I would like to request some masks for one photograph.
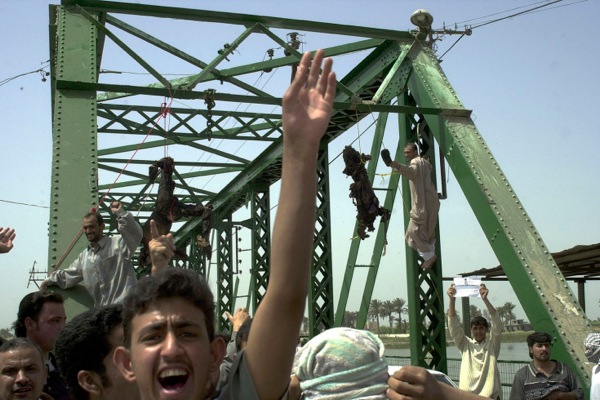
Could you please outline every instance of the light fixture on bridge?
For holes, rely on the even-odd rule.
[[[431,30],[431,26],[433,22],[433,17],[427,10],[423,9],[418,9],[411,15],[410,19],[411,23],[418,27],[420,31],[426,31]]]

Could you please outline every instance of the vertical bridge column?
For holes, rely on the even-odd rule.
[[[308,334],[312,337],[324,330],[334,327],[333,275],[332,270],[331,227],[329,194],[328,151],[327,143],[321,142],[317,163],[317,200],[315,234],[313,245],[313,260],[311,268],[311,278],[308,302],[310,330]]]
[[[252,294],[251,306],[253,316],[256,312],[257,308],[265,295],[270,274],[270,235],[271,231],[270,216],[270,198],[269,185],[265,184],[262,188],[256,185],[253,188],[251,203],[252,221],[253,225],[251,235],[252,248],[251,253],[252,282],[251,286]]]
[[[232,262],[233,258],[232,231],[231,214],[222,220],[218,228],[217,263],[218,267],[217,274],[217,308],[216,312],[217,326],[218,331],[222,331],[228,327],[228,320],[222,317],[223,312],[227,311],[232,312],[233,298],[233,267]]]
[[[66,81],[97,83],[97,46],[98,35],[95,26],[71,7],[61,6],[52,9],[55,20],[57,39],[52,45],[54,81],[53,94],[53,141],[51,203],[49,228],[50,244],[48,257],[51,271],[60,262],[58,268],[65,269],[87,245],[85,235],[77,236],[81,229],[83,215],[98,204],[97,120],[96,91],[70,90],[61,88],[61,82]],[[93,303],[90,297],[82,286],[66,291],[61,291],[66,300],[65,306],[68,318],[91,307]],[[73,242],[72,248],[68,251],[69,247]]]

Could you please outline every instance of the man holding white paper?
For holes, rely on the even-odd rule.
[[[501,334],[503,330],[503,324],[497,311],[488,299],[489,290],[484,284],[480,284],[479,293],[490,315],[492,324],[490,329],[487,320],[481,316],[474,317],[471,321],[471,338],[466,336],[456,312],[455,300],[457,291],[453,283],[447,292],[449,297],[448,322],[449,332],[462,356],[459,384],[460,389],[485,397],[502,400],[502,391],[499,371],[497,362],[501,344]]]

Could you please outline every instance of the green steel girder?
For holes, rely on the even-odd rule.
[[[228,82],[237,87],[255,95],[260,98],[274,97],[274,96],[250,86],[234,77],[287,66],[292,66],[299,62],[300,54],[293,49],[294,55],[287,56],[231,68],[219,71],[213,70],[213,74],[206,75],[201,82],[213,82],[217,83]],[[334,46],[323,49],[327,56],[331,57],[375,48],[384,42],[380,40],[368,39],[352,43],[339,46]],[[124,97],[131,96],[132,91],[118,91],[118,87],[97,96],[98,101],[104,101]],[[189,90],[190,82],[195,80],[197,74],[187,77],[174,79],[169,81],[172,88],[183,89]],[[147,93],[155,93],[170,94],[160,82],[146,86],[150,89],[160,89],[160,92],[148,90]],[[289,46],[275,35],[268,30],[262,30],[279,45],[288,48]],[[181,57],[180,52],[174,55],[179,56],[193,65],[200,67],[207,64],[198,60],[192,60],[188,57]],[[349,90],[341,83],[337,90],[350,94]]]
[[[310,286],[308,298],[309,328],[309,336],[313,337],[324,330],[334,327],[333,275],[332,260],[333,256],[331,243],[332,237],[329,195],[330,186],[328,165],[329,160],[327,143],[322,142],[317,159],[317,204],[315,228],[315,237],[313,243],[313,257]]]
[[[251,195],[251,208],[253,225],[251,231],[251,239],[252,245],[251,258],[252,278],[251,289],[251,311],[253,315],[256,311],[266,292],[267,287],[270,274],[270,236],[271,231],[270,214],[270,202],[269,185],[256,185]]]
[[[369,306],[375,282],[375,278],[378,270],[380,258],[382,253],[388,224],[384,224],[383,230],[380,222],[376,234],[377,236],[370,264],[368,265],[369,271],[367,280],[365,284],[361,303],[357,317],[356,326],[364,329],[367,319]],[[356,221],[353,230],[350,235],[353,239],[350,248],[348,259],[338,302],[335,318],[335,326],[341,326],[342,324],[350,294],[351,285],[355,270],[360,246],[362,242],[356,235],[358,227],[358,221]],[[369,180],[373,185],[378,160],[381,149],[383,138],[388,117],[387,113],[379,114],[370,152],[371,159],[366,167]],[[393,201],[389,202],[387,197],[391,194],[393,199],[396,191],[391,188],[395,179],[397,185],[397,177],[391,177],[386,195],[386,200],[384,205],[390,212]]]
[[[409,55],[414,47],[411,42],[402,45],[399,53],[394,60],[392,67],[388,70],[379,87],[369,102],[380,102],[384,104],[390,103],[393,98],[404,91],[411,69]],[[377,275],[380,259],[386,242],[385,238],[388,225],[382,227],[380,223],[377,232],[377,236],[363,293],[360,307],[357,317],[357,326],[364,327],[366,323],[371,299]],[[349,297],[351,284],[360,248],[361,241],[355,238],[351,245],[336,314],[336,326],[341,326]],[[367,172],[370,182],[373,184],[386,126],[388,113],[380,113],[372,143],[370,155],[371,159],[367,168]],[[398,183],[398,176],[393,176],[389,182],[384,207],[391,211],[395,197],[395,193]],[[357,221],[350,237],[354,237],[358,226]]]
[[[119,28],[125,32],[129,33],[151,44],[164,51],[182,59],[187,62],[200,68],[205,68],[207,64],[192,56],[130,25],[111,16],[107,16],[106,22]],[[258,89],[234,77],[238,74],[231,74],[234,76],[228,76],[213,68],[209,75],[211,78],[220,80],[227,81],[242,89],[259,96],[269,96],[269,94]],[[99,101],[111,98],[116,98],[107,93],[103,96],[98,98]],[[170,81],[171,86],[175,87],[184,86],[178,84],[174,81]]]
[[[126,171],[105,165],[100,165],[100,169],[111,171],[125,175],[138,178],[138,180],[129,181],[107,185],[102,185],[98,187],[100,190],[112,188],[118,188],[129,187],[146,184],[148,180],[148,177],[137,173]],[[224,168],[214,168],[210,170],[206,170],[195,172],[185,173],[180,176],[188,178],[217,175],[238,171],[242,168],[230,167],[226,167]]]
[[[73,211],[97,207],[98,178],[95,92],[61,90],[56,88],[53,92],[53,131],[52,179],[50,204],[49,247],[48,258],[52,269],[57,267],[65,268],[77,257],[78,251],[68,251],[73,248],[82,249],[86,244],[85,236],[81,237],[81,217],[83,213]],[[53,72],[56,79],[65,79],[92,82],[97,81],[96,48],[96,28],[79,15],[73,14],[60,9],[50,14],[56,16],[56,21],[50,21],[56,26],[55,49],[52,62],[54,66]],[[77,312],[84,310],[92,305],[91,299],[83,287],[78,286],[76,290],[64,291],[67,307]],[[71,68],[72,65],[82,65],[77,69]]]
[[[425,120],[433,133],[440,149],[452,170],[502,267],[534,328],[549,333],[555,337],[554,352],[556,357],[567,360],[584,385],[589,381],[590,366],[584,363],[585,357],[581,344],[591,327],[587,318],[558,268],[531,220],[472,120],[468,117],[442,114],[437,116],[426,115]],[[458,108],[462,105],[431,51],[423,49],[414,58],[409,88],[417,103],[429,107]]]
[[[186,262],[186,267],[197,272],[201,276],[205,277],[205,279],[208,279],[208,274],[209,270],[208,266],[209,260],[204,253],[202,248],[198,247],[196,240],[190,240],[189,245],[189,256]]]
[[[211,114],[220,118],[215,123],[227,118],[235,120],[240,125],[232,128],[224,129],[219,124],[215,125],[216,132],[212,132],[210,136],[214,139],[243,140],[275,140],[271,136],[276,132],[280,137],[281,131],[281,114],[272,114],[214,110]],[[150,106],[138,106],[134,108],[125,105],[99,104],[98,109],[98,114],[106,123],[98,127],[98,133],[110,133],[146,135],[153,122],[164,109]],[[167,132],[160,126],[154,127],[154,133],[163,136],[174,143],[181,144],[202,139],[207,139],[206,128],[200,131],[193,126],[205,126],[209,117],[207,110],[191,109],[169,108],[169,117],[178,121],[170,127]],[[151,147],[151,143],[157,146],[164,146],[164,140],[146,143],[146,148]],[[144,123],[136,122],[135,117],[144,119]]]
[[[451,167],[534,327],[557,336],[556,355],[570,360],[585,384],[589,371],[582,363],[583,355],[579,345],[591,327],[513,191],[440,68],[431,50],[424,47],[414,33],[289,19],[96,0],[63,0],[62,6],[51,6],[50,43],[53,123],[53,147],[49,255],[50,263],[66,266],[86,244],[76,236],[81,222],[75,210],[95,206],[106,212],[106,203],[97,205],[99,199],[124,201],[126,207],[139,207],[141,223],[151,210],[146,202],[157,199],[140,168],[149,164],[161,149],[192,149],[215,158],[205,162],[176,158],[178,165],[196,168],[193,172],[176,174],[181,201],[190,202],[206,201],[213,205],[214,228],[217,232],[217,312],[234,309],[238,278],[233,282],[232,215],[250,200],[255,213],[246,227],[269,221],[269,187],[281,178],[281,114],[233,110],[237,102],[262,110],[281,106],[281,94],[256,87],[240,78],[264,73],[271,68],[294,68],[301,54],[275,30],[304,31],[347,37],[350,43],[324,48],[328,56],[346,55],[369,49],[370,53],[339,81],[334,111],[323,144],[319,166],[319,210],[311,294],[311,330],[341,324],[360,244],[352,244],[335,321],[332,316],[331,265],[331,232],[326,157],[326,146],[373,112],[399,114],[400,140],[396,154],[400,154],[405,140],[412,136],[417,119],[426,121],[440,152]],[[116,18],[115,14],[237,25],[246,31],[228,40],[236,46],[246,45],[250,36],[258,35],[286,49],[289,55],[218,69],[231,47],[207,62]],[[416,364],[445,369],[444,314],[441,287],[441,252],[433,270],[423,274],[417,268],[417,255],[407,248],[408,281],[413,360]],[[141,84],[118,78],[118,74],[102,75],[101,62],[106,62],[104,46],[109,40],[157,80]],[[156,50],[192,67],[194,74],[168,81],[156,58],[141,57],[143,53],[120,37],[120,32],[133,37]],[[196,269],[208,277],[211,263],[198,255],[193,242],[201,221],[186,221],[175,233],[178,245],[190,249],[190,259],[175,264]],[[253,262],[252,291],[257,304],[268,280],[268,261],[265,257],[269,229],[268,222],[252,245],[252,251],[265,247]],[[388,225],[379,226],[361,305],[361,316],[371,298]],[[246,141],[256,146],[241,157],[229,148],[217,149],[210,139]],[[400,178],[393,176],[388,186],[384,206],[392,208]],[[374,162],[378,158],[384,123],[382,118],[371,151]],[[222,93],[211,89],[191,90],[198,83],[228,86]],[[219,186],[192,185],[192,177],[206,182],[218,173]],[[169,115],[174,127],[164,129],[158,122]],[[125,180],[108,185],[106,177],[117,174]],[[167,100],[185,102],[186,107],[166,107]],[[133,170],[121,171],[118,165],[131,165]],[[128,159],[138,151],[149,156]],[[390,104],[398,95],[403,101],[397,105]],[[221,316],[218,329],[228,324]],[[225,127],[226,121],[234,121],[234,127]],[[368,168],[374,174],[376,161]],[[198,108],[197,100],[208,102]],[[262,272],[253,270],[258,263]],[[85,304],[84,296],[76,300]],[[163,107],[155,106],[164,99]]]
[[[147,71],[166,87],[170,88],[170,82],[140,56],[115,35],[107,29],[106,30],[105,24],[98,20],[97,16],[91,15],[84,9],[79,6],[75,6],[75,12],[79,13],[98,29],[101,34],[108,37],[131,57],[136,61]]]
[[[221,219],[222,225],[218,230],[217,235],[217,294],[216,305],[217,332],[223,331],[228,329],[228,320],[222,316],[225,311],[230,312],[233,310],[234,299],[233,276],[233,262],[234,258],[233,243],[233,237],[231,221],[231,216],[227,216]]]
[[[433,369],[447,371],[446,343],[445,332],[445,317],[442,278],[442,259],[440,251],[441,243],[438,224],[436,228],[436,252],[439,260],[427,271],[422,270],[419,265],[420,258],[415,250],[405,244],[405,248],[408,288],[408,306],[409,320],[414,321],[410,326],[411,343],[411,364]],[[428,158],[433,166],[431,180],[437,183],[436,174],[435,150],[433,139],[425,129],[424,136],[418,137],[416,124],[423,121],[422,116],[406,115],[399,118],[400,136],[400,143],[416,142],[420,141],[428,144],[428,150],[424,156]],[[411,197],[408,179],[402,179],[402,194],[404,222],[405,231],[410,219],[410,211]],[[398,101],[403,104],[414,104],[414,98],[408,93],[404,93]],[[402,150],[404,146],[399,146],[396,153],[400,163],[406,163]]]
[[[66,6],[75,4],[87,10],[98,12],[127,14],[160,18],[209,22],[224,24],[232,24],[244,26],[258,23],[274,28],[307,31],[356,37],[364,37],[384,39],[393,41],[402,40],[413,40],[414,36],[408,32],[365,27],[281,18],[274,17],[201,10],[185,8],[179,8],[97,0],[62,0],[62,4]]]
[[[243,171],[230,182],[211,202],[216,213],[222,206],[226,205],[224,212],[233,212],[244,204],[244,198],[240,196],[240,191],[248,191],[254,180],[258,182],[266,181],[272,183],[280,179],[281,168],[280,161],[282,153],[282,140],[277,140],[264,151]],[[344,85],[357,93],[355,99],[368,98],[374,94],[384,78],[392,63],[402,54],[408,53],[409,43],[404,51],[397,42],[386,42],[376,49],[341,81]],[[325,135],[325,141],[330,142],[352,127],[369,113],[369,105],[365,105],[365,112],[357,109],[335,110]],[[188,221],[176,234],[176,240],[183,239],[200,221]],[[350,100],[345,93],[337,93],[336,102],[345,102]]]

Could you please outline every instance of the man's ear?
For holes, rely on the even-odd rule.
[[[89,393],[94,395],[101,396],[102,392],[102,386],[100,376],[96,372],[84,370],[80,370],[77,375],[78,382],[79,386]]]
[[[36,322],[33,318],[29,317],[26,317],[24,321],[24,326],[25,324],[26,331],[34,330],[35,328]]]
[[[135,376],[129,350],[123,346],[119,346],[114,350],[113,357],[113,361],[125,379],[130,382],[135,382]]]
[[[219,369],[222,362],[224,358],[226,350],[226,344],[224,340],[221,336],[216,336],[210,344],[211,348],[211,358],[212,364],[209,371],[213,372]]]

